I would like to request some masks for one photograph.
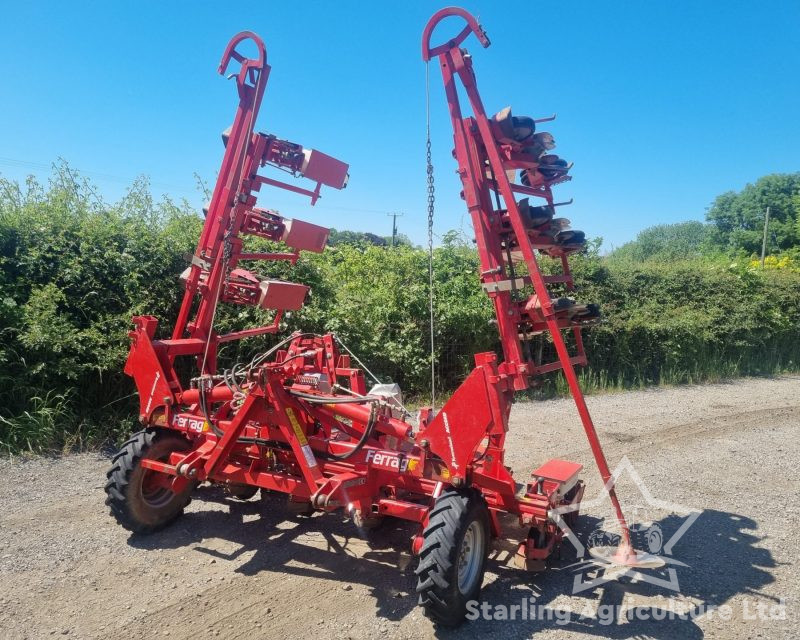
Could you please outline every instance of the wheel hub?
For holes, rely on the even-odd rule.
[[[474,587],[476,582],[479,578],[482,556],[484,546],[483,541],[484,532],[479,522],[473,521],[466,530],[459,551],[457,560],[458,578],[458,588],[462,594],[468,594]]]

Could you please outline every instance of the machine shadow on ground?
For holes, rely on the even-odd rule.
[[[565,540],[561,556],[543,573],[526,573],[508,565],[510,543],[498,540],[490,557],[482,597],[496,612],[497,605],[519,605],[522,600],[534,598],[537,610],[573,610],[568,619],[554,615],[545,619],[490,620],[479,618],[455,630],[437,629],[438,638],[455,638],[465,634],[493,634],[501,628],[503,637],[527,637],[543,629],[555,627],[596,637],[627,638],[645,636],[656,638],[703,638],[703,631],[694,620],[664,617],[671,596],[694,605],[694,612],[723,605],[738,594],[754,593],[774,580],[769,569],[776,567],[770,551],[759,547],[758,525],[754,520],[723,511],[705,510],[676,546],[674,554],[686,567],[677,566],[679,592],[625,576],[572,595],[576,573],[586,568]],[[417,561],[409,554],[413,525],[390,518],[375,531],[360,533],[353,523],[336,513],[306,517],[290,515],[281,496],[270,495],[241,502],[229,498],[218,488],[200,487],[194,500],[216,505],[214,509],[189,512],[167,529],[146,537],[130,536],[129,545],[146,550],[194,546],[194,550],[222,561],[235,561],[244,554],[256,552],[235,570],[243,575],[276,572],[336,582],[346,589],[362,584],[374,600],[376,617],[399,622],[416,607],[414,567]],[[624,621],[602,622],[598,616],[581,616],[582,611],[621,606],[635,601],[638,615]],[[583,541],[601,522],[584,515],[575,533]],[[666,532],[676,530],[682,518],[670,515],[657,523]],[[203,545],[205,540],[219,539],[235,550],[225,553]],[[596,568],[584,578],[589,580],[599,575]],[[655,575],[665,569],[649,571]]]

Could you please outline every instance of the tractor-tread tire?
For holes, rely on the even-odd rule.
[[[418,579],[416,590],[419,595],[419,603],[423,608],[426,616],[439,625],[450,627],[459,625],[464,620],[467,602],[478,599],[485,569],[488,551],[490,531],[489,514],[486,502],[479,492],[472,490],[460,491],[450,490],[439,497],[429,515],[428,523],[423,532],[423,543],[419,553],[419,563],[415,573]],[[483,563],[476,581],[468,594],[461,593],[458,584],[457,556],[467,528],[477,519],[484,528],[484,548],[482,552]]]
[[[104,488],[107,495],[105,503],[110,509],[111,513],[122,526],[136,534],[148,534],[163,528],[180,516],[191,500],[191,490],[195,487],[193,482],[172,500],[161,508],[143,516],[142,510],[148,508],[141,496],[141,468],[139,464],[155,445],[158,449],[189,450],[190,442],[178,434],[156,429],[145,429],[132,435],[112,458],[112,465],[107,474],[107,481]]]

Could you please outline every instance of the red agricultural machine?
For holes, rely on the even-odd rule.
[[[543,120],[513,116],[508,108],[489,118],[479,96],[471,57],[460,45],[473,33],[484,48],[490,41],[475,19],[461,8],[436,12],[423,31],[423,60],[435,60],[441,69],[454,133],[454,155],[474,229],[481,266],[480,283],[494,305],[503,354],[476,353],[474,369],[439,411],[423,408],[415,422],[405,409],[396,385],[367,386],[364,368],[335,334],[294,333],[249,361],[218,372],[217,351],[226,342],[279,331],[282,314],[302,306],[308,286],[258,276],[241,265],[257,261],[297,261],[300,251],[323,251],[329,230],[280,215],[257,204],[257,195],[264,185],[288,190],[317,201],[322,186],[345,188],[349,166],[329,156],[254,129],[270,71],[263,42],[250,31],[235,36],[224,52],[218,72],[225,75],[232,60],[240,65],[233,77],[240,101],[232,127],[226,132],[224,157],[198,245],[185,274],[183,303],[170,338],[156,339],[157,318],[138,315],[125,372],[134,378],[139,393],[142,430],[132,436],[114,457],[106,488],[108,506],[122,525],[140,534],[155,531],[180,515],[197,483],[223,484],[234,497],[251,498],[259,489],[283,493],[295,511],[344,510],[359,527],[371,527],[390,515],[419,525],[411,547],[419,557],[417,592],[427,614],[440,624],[453,625],[462,621],[467,601],[478,597],[491,538],[501,536],[501,513],[516,515],[528,531],[516,554],[521,566],[538,570],[562,543],[558,507],[576,507],[563,520],[573,523],[583,491],[579,464],[553,459],[535,470],[521,492],[504,461],[504,445],[514,392],[526,389],[540,374],[561,369],[566,377],[601,474],[609,489],[622,528],[622,544],[612,555],[615,562],[636,566],[646,560],[632,550],[628,530],[611,484],[609,471],[576,377],[574,366],[587,364],[580,332],[599,319],[598,308],[566,297],[552,297],[548,288],[574,289],[567,257],[583,247],[585,237],[556,215],[552,186],[570,179],[568,164],[552,153],[553,137],[535,129]],[[220,335],[214,328],[219,303],[253,305],[274,312],[269,325]],[[434,27],[448,15],[463,18],[467,24],[459,34],[438,47],[429,44]],[[261,167],[276,168],[315,183],[312,189],[259,175]],[[251,235],[278,243],[275,251],[247,252],[243,238]],[[549,334],[558,358],[544,363],[533,338]],[[175,369],[177,359],[193,358],[194,375],[183,381]],[[248,38],[258,47],[258,58],[245,58],[236,48]],[[543,275],[538,259],[555,259],[561,273]],[[462,83],[472,115],[463,115],[456,83]],[[570,354],[562,332],[572,334]]]

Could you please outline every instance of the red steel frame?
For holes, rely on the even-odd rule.
[[[579,327],[573,327],[578,355],[571,358],[560,332],[567,324],[554,314],[546,284],[572,283],[566,254],[561,255],[563,276],[543,276],[514,197],[514,191],[540,197],[552,204],[550,185],[528,188],[510,184],[504,170],[527,165],[516,150],[497,143],[480,99],[471,61],[458,46],[473,32],[485,47],[489,40],[472,16],[460,9],[445,9],[434,15],[424,31],[423,58],[440,62],[455,135],[455,154],[475,231],[481,263],[481,281],[494,303],[504,354],[502,363],[494,353],[475,354],[476,367],[437,414],[423,409],[418,427],[400,418],[388,403],[367,393],[364,374],[338,349],[336,335],[293,334],[266,360],[249,367],[240,393],[216,376],[217,345],[225,341],[278,331],[282,307],[278,303],[272,324],[220,336],[213,329],[218,302],[255,303],[260,286],[256,277],[238,267],[238,261],[260,259],[297,261],[300,249],[322,250],[307,234],[287,235],[288,222],[273,212],[256,207],[256,194],[262,185],[284,188],[317,200],[322,183],[341,188],[347,166],[317,152],[315,163],[302,161],[301,147],[253,130],[269,74],[264,45],[256,35],[243,31],[228,44],[218,71],[224,74],[232,58],[242,65],[234,76],[240,101],[204,227],[185,282],[186,292],[170,339],[156,339],[157,320],[150,316],[136,317],[126,373],[134,377],[140,396],[140,421],[147,426],[179,430],[193,442],[190,453],[173,453],[169,460],[143,459],[142,464],[160,482],[177,489],[196,481],[251,485],[288,494],[291,500],[324,510],[344,509],[359,519],[393,516],[419,523],[421,533],[435,499],[448,486],[479,489],[490,507],[493,535],[501,535],[499,512],[515,513],[531,530],[518,555],[526,566],[540,565],[561,541],[561,531],[549,514],[555,507],[579,504],[583,491],[579,464],[554,460],[535,470],[523,496],[518,497],[515,481],[503,463],[505,438],[514,391],[526,388],[532,376],[563,367],[604,481],[609,481],[609,472],[572,365],[585,363]],[[508,249],[511,239],[522,253],[539,312],[528,301],[516,301],[505,287],[508,280]],[[542,366],[526,356],[518,334],[523,324],[526,331],[550,331],[560,362]],[[429,47],[431,32],[442,18],[453,15],[463,17],[468,24],[457,37],[438,47]],[[317,180],[316,189],[310,190],[256,175],[264,164]],[[245,253],[241,236],[249,234],[287,242],[291,251]],[[186,388],[173,368],[177,357],[194,356],[199,373]],[[456,77],[463,83],[474,116],[464,119],[455,86]],[[248,37],[258,45],[258,59],[247,59],[235,47]],[[491,191],[498,191],[506,205],[502,209],[492,206]],[[286,306],[295,303],[298,284],[290,286]],[[413,548],[419,550],[422,536],[415,536]],[[493,170],[494,181],[486,178],[486,166]],[[309,235],[321,229],[308,224]]]
[[[610,471],[575,372],[575,364],[586,364],[579,326],[573,328],[578,355],[570,356],[561,331],[564,326],[555,315],[547,286],[548,278],[541,273],[534,250],[537,246],[552,251],[552,246],[535,245],[531,238],[513,194],[521,193],[542,198],[550,205],[554,204],[551,189],[552,183],[533,188],[511,183],[505,170],[537,167],[537,161],[532,158],[526,159],[520,149],[498,143],[478,92],[471,56],[459,46],[470,34],[474,34],[485,49],[491,43],[475,18],[463,9],[452,7],[438,11],[430,20],[423,33],[422,56],[427,63],[436,56],[440,64],[455,138],[455,152],[464,189],[463,195],[472,216],[482,269],[481,279],[485,286],[508,278],[509,264],[504,260],[502,247],[513,239],[521,251],[534,291],[534,295],[519,303],[512,302],[509,292],[488,293],[493,298],[505,359],[503,370],[515,390],[527,388],[529,375],[559,368],[563,370],[604,483],[608,489],[622,532],[624,548],[631,549],[629,530],[614,489]],[[523,356],[519,337],[520,325],[527,325],[532,332],[540,329],[542,319],[550,334],[559,359],[552,367],[536,367]],[[467,24],[456,37],[439,46],[431,47],[430,40],[433,30],[440,21],[451,16],[463,18]],[[473,113],[473,118],[463,118],[455,82],[456,77],[461,81]],[[571,289],[572,283],[566,255],[561,253],[564,280]],[[491,190],[503,197],[504,209],[492,205]],[[504,217],[510,222],[512,233],[496,233]],[[530,309],[541,308],[541,318],[530,318]],[[486,179],[486,165],[491,168],[492,181]]]

